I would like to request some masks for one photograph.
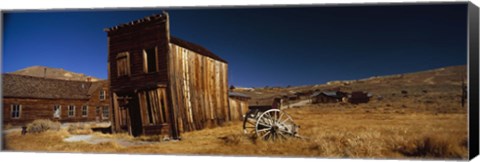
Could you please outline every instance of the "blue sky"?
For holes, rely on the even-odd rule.
[[[229,84],[248,87],[303,85],[324,83],[333,80],[359,79],[368,77],[418,71],[454,65],[466,65],[467,29],[467,9],[465,4],[443,5],[346,6],[276,7],[263,8],[157,9],[116,10],[32,11],[17,11],[5,13],[3,21],[3,58],[2,67],[3,73],[15,71],[30,66],[39,65],[60,68],[101,78],[107,78],[107,36],[103,29],[161,12],[165,10],[169,12],[171,33],[178,37],[205,47],[229,62]]]

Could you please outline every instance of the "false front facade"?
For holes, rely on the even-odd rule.
[[[113,132],[128,132],[134,136],[156,134],[166,135],[177,139],[181,132],[191,131],[219,125],[229,120],[227,68],[227,62],[201,46],[170,36],[168,13],[157,14],[125,24],[106,29],[108,37],[108,45],[109,51],[108,56],[109,78],[113,111]]]

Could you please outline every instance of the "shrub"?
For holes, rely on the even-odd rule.
[[[4,125],[3,129],[5,130],[13,128],[13,125],[9,123],[9,124]]]
[[[48,130],[59,131],[60,129],[61,124],[58,122],[54,122],[50,120],[42,119],[38,119],[40,120],[35,120],[27,125],[27,132],[30,133],[40,133],[44,132]]]
[[[395,149],[397,151],[407,156],[416,157],[425,157],[446,158],[461,158],[464,153],[462,148],[461,143],[451,138],[441,136],[431,135],[430,136],[426,136],[412,140]]]

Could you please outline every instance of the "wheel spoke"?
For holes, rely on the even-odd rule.
[[[268,123],[263,123],[259,122],[258,124],[266,127],[271,128],[271,125],[268,125]]]
[[[280,113],[280,118],[279,116],[278,121],[281,121],[282,117],[283,117],[284,113]]]
[[[272,128],[266,128],[262,129],[256,131],[258,132],[262,132],[270,130]]]
[[[272,126],[273,124],[272,117],[269,113],[265,113],[265,119],[269,121]],[[267,115],[268,115],[268,116],[267,117]]]
[[[246,124],[247,123],[254,125],[255,124],[254,120],[253,123],[251,120],[247,120]]]
[[[287,139],[287,138],[283,133],[279,133],[283,139]]]
[[[291,132],[285,130],[281,130],[280,128],[280,131],[286,134],[291,134]]]
[[[273,120],[274,123],[277,122],[278,112],[276,111],[274,112],[272,113],[274,113]]]
[[[259,120],[265,124],[269,125],[270,126],[274,124],[270,122],[272,121],[270,121],[266,118],[262,118],[262,120]]]
[[[269,130],[268,133],[267,131],[264,135],[263,134],[261,138],[265,138],[266,136],[270,134]]]
[[[284,124],[285,124],[286,121],[291,120],[291,118],[287,116],[288,117],[284,120],[280,122]],[[293,121],[293,120],[292,119],[292,121]]]

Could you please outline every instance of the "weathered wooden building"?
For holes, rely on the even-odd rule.
[[[250,97],[244,94],[236,92],[229,92],[229,105],[230,107],[229,112],[230,118],[232,121],[237,120],[243,121],[243,118],[246,113],[247,113],[248,109],[249,106],[248,101],[250,98]]]
[[[318,103],[331,103],[342,102],[342,101],[345,96],[346,98],[348,94],[344,92],[338,91],[330,91],[326,92],[316,92],[311,95],[311,103],[315,104]]]
[[[100,122],[102,121],[109,122],[111,117],[110,112],[108,92],[108,82],[104,81],[91,82],[85,81],[72,81],[19,75],[11,74],[2,74],[3,104],[3,124],[24,125],[36,119],[48,119],[61,122]]]
[[[368,103],[370,101],[371,95],[371,94],[366,92],[360,91],[355,91],[351,93],[348,98],[348,102],[353,104]]]
[[[164,134],[177,139],[181,132],[191,131],[219,125],[229,120],[228,84],[227,77],[227,62],[203,47],[180,39],[170,35],[168,13],[164,13],[147,17],[124,24],[106,29],[108,37],[108,57],[109,77],[114,118],[113,119],[113,132],[127,131],[134,136],[153,134]]]

